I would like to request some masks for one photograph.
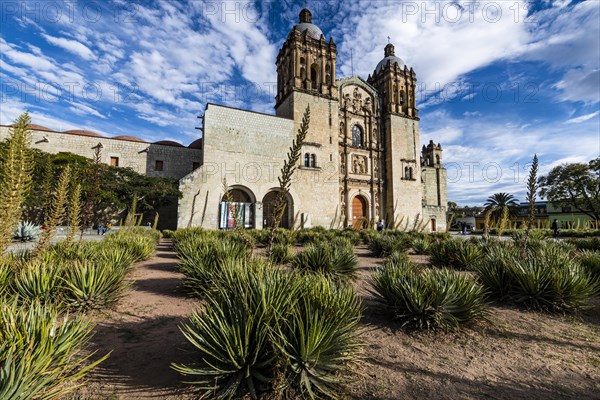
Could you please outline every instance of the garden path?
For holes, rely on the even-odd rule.
[[[169,367],[172,361],[185,362],[190,360],[190,356],[187,352],[191,347],[179,330],[179,326],[192,312],[197,305],[197,300],[187,297],[178,287],[183,275],[176,271],[177,259],[169,240],[163,239],[160,243],[155,256],[144,262],[138,263],[130,276],[131,284],[113,310],[103,311],[94,317],[97,324],[92,346],[101,355],[112,351],[109,357],[92,375],[90,381],[71,398],[82,400],[98,400],[112,399],[116,400],[159,399],[175,400],[194,398],[187,387],[181,383],[181,376]]]

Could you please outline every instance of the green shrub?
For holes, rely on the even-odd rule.
[[[429,252],[431,245],[431,240],[427,237],[414,237],[411,242],[411,246],[415,253],[415,254],[424,255],[429,254]]]
[[[328,238],[326,233],[319,230],[309,229],[301,229],[296,234],[296,242],[302,245],[315,244],[326,242]]]
[[[375,257],[385,257],[396,251],[406,251],[410,246],[411,238],[405,234],[398,235],[385,233],[387,234],[379,234],[372,237],[369,243],[369,249]]]
[[[292,247],[286,244],[274,244],[271,252],[268,256],[273,263],[278,264],[285,264],[289,262],[293,258],[293,254]]]
[[[191,293],[198,296],[202,296],[222,278],[222,273],[227,266],[240,263],[248,259],[249,255],[249,250],[244,243],[232,237],[225,239],[220,239],[210,238],[203,241],[190,240],[179,244],[179,266],[180,270],[185,276],[181,285]]]
[[[117,234],[109,234],[103,242],[103,246],[114,247],[121,247],[130,249],[134,256],[136,261],[148,260],[155,252],[157,243],[154,237],[135,234],[127,235],[125,232]]]
[[[516,245],[496,248],[488,253],[485,258],[476,268],[481,282],[489,291],[492,296],[500,301],[508,301],[534,310],[547,311],[575,311],[583,309],[589,306],[589,301],[598,291],[599,286],[598,280],[593,278],[587,269],[581,266],[565,245],[552,243],[543,243],[538,247],[524,250]]]
[[[358,261],[352,249],[342,245],[337,245],[326,243],[309,245],[301,252],[294,257],[291,263],[292,268],[303,272],[320,273],[325,275],[335,280],[342,281],[351,280],[356,278],[356,270]]]
[[[600,238],[596,237],[591,238],[573,239],[567,239],[567,242],[573,245],[577,248],[581,250],[585,250],[600,251]]]
[[[376,231],[372,229],[364,229],[359,231],[361,239],[364,243],[368,245],[374,237],[380,236],[380,234]]]
[[[62,316],[53,309],[36,302],[24,305],[13,302],[0,302],[0,375],[0,398],[4,400],[13,400],[39,398],[60,398],[77,387],[76,384],[92,369],[104,360],[106,356],[94,362],[87,361],[95,354],[82,352],[92,333],[92,325],[81,317]]]
[[[449,267],[460,270],[471,270],[480,261],[483,256],[483,253],[480,247],[459,239],[450,240],[432,243],[429,250],[430,252],[432,265],[439,267]]]
[[[600,278],[600,253],[596,251],[584,250],[578,254],[577,259],[581,265],[588,269],[595,277]]]
[[[467,277],[456,272],[448,270],[428,270],[416,271],[408,265],[404,263],[397,265],[389,265],[375,273],[372,281],[373,293],[377,301],[384,305],[393,318],[401,322],[402,326],[418,329],[454,329],[465,323],[485,319],[487,315],[487,310],[485,300],[485,290],[478,283]]]

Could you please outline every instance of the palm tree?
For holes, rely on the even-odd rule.
[[[508,207],[509,211],[509,215],[514,216],[519,215],[519,204],[517,199],[513,195],[504,192],[500,192],[490,196],[484,204],[486,211],[493,208],[492,217],[497,220],[501,215],[504,207]]]

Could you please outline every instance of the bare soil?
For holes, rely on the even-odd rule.
[[[381,311],[368,292],[370,275],[384,260],[370,256],[364,245],[356,248],[360,263],[356,288],[365,305],[363,338],[365,343],[364,362],[356,372],[356,380],[348,388],[347,399],[372,399],[600,399],[600,299],[595,299],[595,308],[582,315],[570,316],[536,313],[493,304],[489,321],[465,328],[457,332],[410,332],[401,328]],[[168,241],[163,239],[154,258],[137,265],[131,277],[133,283],[115,309],[95,315],[97,326],[92,348],[103,354],[112,351],[108,360],[93,373],[90,381],[70,398],[83,400],[126,399],[161,399],[186,400],[198,397],[169,366],[172,361],[185,363],[194,359],[194,351],[177,328],[198,305],[197,300],[186,297],[177,287],[182,277],[176,270],[177,261]],[[427,256],[411,256],[415,262],[427,263]]]

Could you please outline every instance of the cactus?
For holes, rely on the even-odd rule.
[[[21,221],[15,228],[13,233],[13,237],[20,240],[24,242],[36,240],[41,232],[41,227],[34,224],[28,221]]]

